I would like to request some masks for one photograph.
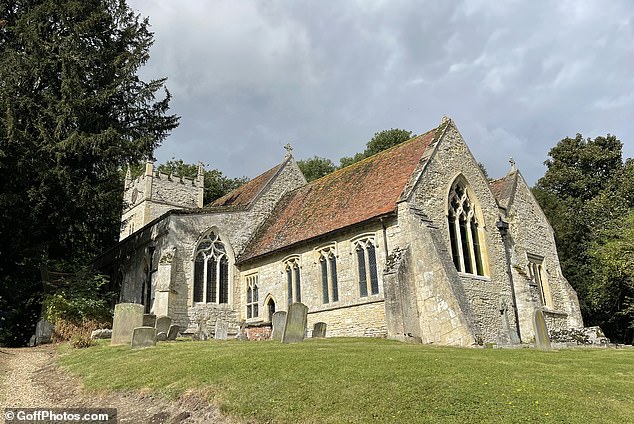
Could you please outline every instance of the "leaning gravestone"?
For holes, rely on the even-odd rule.
[[[272,316],[272,329],[271,340],[282,341],[284,331],[286,323],[287,311],[277,311]]]
[[[158,316],[156,320],[155,328],[157,329],[157,333],[159,333],[163,332],[167,334],[171,325],[171,318],[168,316]]]
[[[546,324],[542,310],[539,309],[534,312],[533,322],[534,326],[535,338],[535,346],[540,349],[545,350],[551,350],[551,345],[547,329]]]
[[[308,307],[302,303],[297,302],[290,305],[286,321],[282,342],[285,343],[303,342],[305,336],[307,323],[307,317]]]
[[[326,334],[326,327],[327,327],[326,323],[322,322],[318,322],[314,324],[312,335],[312,338],[325,338]]]
[[[180,330],[180,326],[176,325],[170,325],[169,329],[167,333],[167,341],[172,341],[176,340],[177,335]]]
[[[134,349],[149,347],[152,347],[156,345],[157,339],[156,329],[153,327],[138,327],[133,329],[131,344],[131,348]]]
[[[115,306],[111,341],[111,345],[131,344],[133,329],[139,327],[143,327],[143,318],[144,306],[140,304],[128,303],[120,303]]]
[[[228,334],[228,322],[225,321],[217,318],[215,327],[214,338],[218,340],[227,340]]]

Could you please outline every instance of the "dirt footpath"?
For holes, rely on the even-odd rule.
[[[150,423],[154,424],[167,423],[235,423],[239,422],[223,416],[215,407],[208,404],[200,394],[185,395],[178,401],[170,402],[157,397],[136,393],[115,393],[104,395],[90,393],[81,389],[81,382],[76,378],[59,369],[55,363],[55,347],[50,344],[31,348],[0,348],[0,414],[5,407],[33,408],[43,407],[50,408],[117,408],[118,423]]]

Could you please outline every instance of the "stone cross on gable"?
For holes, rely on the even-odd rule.
[[[288,157],[290,157],[292,155],[292,151],[293,149],[290,143],[287,143],[284,147],[284,148],[287,152],[285,156]]]
[[[509,162],[511,165],[511,171],[515,171],[516,169],[516,164],[515,160],[511,157],[510,159],[509,157]]]

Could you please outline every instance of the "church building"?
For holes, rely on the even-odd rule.
[[[228,321],[231,333],[268,328],[275,311],[287,310],[294,301],[308,306],[308,332],[316,321],[327,323],[327,336],[369,336],[457,346],[528,343],[534,340],[533,319],[536,310],[542,311],[550,331],[583,327],[577,295],[562,274],[552,229],[514,162],[506,177],[491,181],[486,178],[452,120],[444,117],[439,127],[307,184],[289,149],[281,163],[209,205],[202,205],[203,168],[195,180],[157,173],[149,162],[144,176],[126,179],[121,241],[98,258],[94,265],[110,274],[120,289],[120,302],[142,303],[148,313],[168,316],[185,331],[202,332],[213,338],[217,320]]]

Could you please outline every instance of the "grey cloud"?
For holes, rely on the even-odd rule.
[[[609,132],[622,138],[625,156],[633,156],[632,133],[634,46],[634,10],[627,1],[551,2],[485,1],[441,2],[396,1],[318,2],[167,1],[133,0],[130,5],[149,17],[157,38],[150,62],[142,73],[147,76],[167,76],[175,113],[182,115],[181,125],[156,153],[160,161],[174,156],[191,162],[201,160],[231,176],[255,175],[280,161],[284,153],[282,146],[290,141],[298,159],[318,155],[334,159],[360,151],[374,132],[391,127],[407,128],[419,134],[437,125],[443,114],[453,117],[477,158],[486,165],[491,176],[504,175],[512,155],[531,184],[543,174],[547,152],[560,138],[580,132],[589,138]]]

